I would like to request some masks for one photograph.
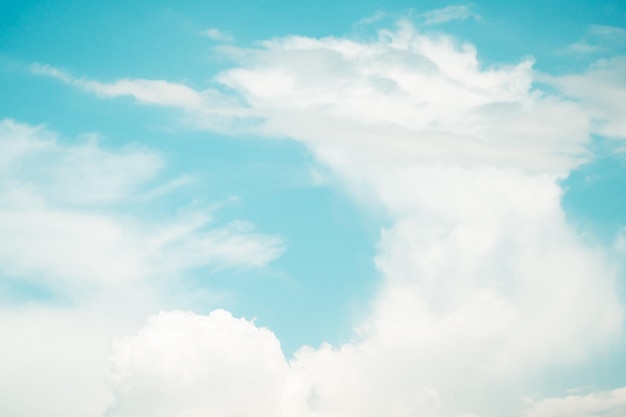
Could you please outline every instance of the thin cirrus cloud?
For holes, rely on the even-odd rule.
[[[471,10],[468,6],[462,5],[457,5],[453,6],[448,6],[443,8],[430,11],[418,15],[424,19],[424,24],[428,26],[440,24],[456,20],[466,20],[471,18],[476,19],[480,19],[480,16],[473,12]]]
[[[67,72],[49,65],[33,64],[29,68],[32,74],[52,77],[81,90],[95,95],[100,98],[107,99],[122,97],[131,97],[141,104],[152,105],[175,108],[181,110],[184,115],[180,120],[192,126],[197,127],[209,126],[213,130],[229,134],[245,132],[249,131],[249,126],[256,125],[258,116],[252,108],[242,105],[237,97],[226,95],[217,89],[209,88],[202,91],[197,91],[186,85],[162,80],[132,79],[123,79],[108,83],[82,78],[74,77]]]
[[[608,52],[612,49],[622,47],[626,44],[626,30],[620,27],[601,25],[591,25],[588,30],[588,34],[580,40],[568,46],[566,51],[570,53],[581,54],[591,54],[604,52]]]
[[[603,136],[619,140],[626,140],[626,105],[623,98],[626,93],[626,56],[619,56],[600,60],[590,65],[583,74],[570,74],[558,77],[546,77],[546,81],[559,89],[565,95],[579,101],[586,111],[592,118],[592,128],[594,132]]]
[[[194,210],[166,219],[151,221],[148,215],[141,220],[124,214],[123,205],[147,203],[144,197],[157,198],[165,192],[176,188],[177,179],[158,185],[153,185],[164,164],[160,155],[146,149],[125,149],[117,152],[105,150],[94,140],[75,145],[63,144],[55,133],[41,126],[35,127],[4,119],[0,124],[0,147],[3,157],[0,163],[0,186],[3,192],[0,201],[0,223],[4,232],[0,252],[3,273],[11,275],[24,275],[29,279],[35,276],[48,277],[51,281],[42,284],[71,289],[71,283],[92,283],[104,285],[140,280],[168,271],[174,275],[189,268],[213,265],[260,267],[279,256],[283,249],[282,238],[256,232],[251,224],[236,222],[213,228],[211,209]]]
[[[110,98],[124,96],[131,96],[141,103],[194,109],[202,104],[202,96],[194,90],[184,85],[160,80],[130,79],[124,79],[111,83],[103,83],[91,80],[73,77],[69,74],[57,68],[47,65],[34,64],[29,67],[33,74],[51,76],[67,84],[74,86],[103,98]]]
[[[593,131],[623,138],[619,121],[623,109],[611,98],[606,105],[595,104],[592,86],[603,86],[607,79],[596,72],[619,68],[620,60],[610,61],[576,78],[555,77],[550,81],[563,89],[559,95],[537,89],[532,59],[486,69],[479,63],[475,46],[446,36],[422,34],[403,21],[396,29],[382,30],[374,41],[294,36],[263,42],[258,48],[239,50],[245,60],[215,78],[236,93],[239,101],[263,121],[249,128],[259,135],[289,137],[304,144],[359,203],[381,206],[390,223],[382,228],[375,261],[383,280],[367,315],[355,329],[354,341],[338,346],[302,347],[285,368],[272,334],[220,311],[203,317],[180,313],[154,316],[137,336],[114,344],[112,363],[115,396],[107,416],[147,414],[158,409],[164,417],[238,413],[243,416],[279,414],[288,417],[363,417],[421,415],[440,417],[506,415],[554,417],[602,412],[617,416],[623,408],[622,389],[570,398],[525,401],[520,392],[533,392],[533,375],[590,361],[598,352],[617,343],[623,324],[623,303],[614,292],[619,256],[610,248],[587,242],[568,221],[561,206],[561,179],[592,157],[586,149]],[[245,380],[254,411],[230,400],[229,380]],[[273,390],[265,403],[256,397],[256,385]],[[183,352],[194,352],[199,368],[185,362]],[[273,348],[247,352],[255,340]],[[622,78],[613,72],[609,82],[623,88]],[[225,343],[216,347],[205,331]],[[148,352],[135,362],[133,352]],[[260,363],[274,364],[259,371]]]
[[[214,41],[219,42],[231,42],[234,40],[233,36],[229,33],[224,31],[217,28],[210,28],[200,33],[203,35]]]
[[[600,415],[608,417],[618,417],[626,414],[626,388],[619,388],[608,391],[602,391],[584,395],[573,395],[565,397],[545,399],[537,402],[531,402],[532,406],[530,410],[525,413],[522,417],[568,417],[572,416],[581,417],[588,417]]]

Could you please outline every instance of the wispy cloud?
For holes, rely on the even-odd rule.
[[[626,387],[607,391],[600,391],[591,393],[587,395],[573,395],[565,397],[544,399],[539,401],[529,401],[531,405],[531,409],[522,415],[525,417],[567,417],[578,416],[582,417],[602,415],[608,417],[620,417],[626,414]]]
[[[560,90],[563,95],[579,101],[581,105],[592,118],[592,128],[595,133],[618,139],[626,139],[626,101],[622,98],[626,97],[626,56],[621,56],[608,59],[601,59],[589,66],[585,72],[577,74],[566,74],[556,77],[545,76],[544,79]]]
[[[601,37],[605,39],[610,39],[620,41],[626,41],[626,29],[618,27],[603,25],[591,25],[589,30],[590,34]]]
[[[626,30],[619,27],[600,25],[591,25],[588,30],[587,34],[580,40],[568,46],[566,52],[578,54],[588,54],[606,52],[618,47],[626,45]]]
[[[137,282],[155,276],[177,276],[187,270],[205,266],[226,267],[261,267],[280,256],[284,248],[280,237],[256,232],[253,226],[243,221],[215,227],[207,210],[188,210],[182,214],[152,221],[148,215],[138,219],[125,213],[123,206],[149,204],[150,200],[185,184],[185,176],[153,186],[164,163],[160,156],[148,150],[105,151],[94,140],[85,144],[65,145],[59,142],[56,134],[43,127],[33,127],[6,120],[0,122],[0,152],[5,156],[0,163],[0,226],[4,232],[0,244],[0,272],[17,278],[38,276],[44,285],[51,285],[60,290],[76,288],[86,283],[95,287]]]
[[[201,32],[202,35],[207,37],[214,41],[221,42],[231,42],[234,40],[233,36],[229,33],[224,31],[217,28],[210,28]]]
[[[123,79],[110,83],[104,83],[83,78],[77,78],[60,69],[48,65],[34,64],[30,67],[33,74],[51,76],[65,83],[95,94],[100,97],[109,98],[124,96],[129,96],[142,103],[185,108],[190,109],[198,108],[203,102],[202,95],[189,87],[182,84],[171,83],[163,80],[129,79]]]
[[[457,20],[478,19],[481,17],[473,12],[471,10],[468,6],[462,5],[454,5],[422,13],[419,16],[424,19],[423,24],[426,25],[435,25]]]
[[[251,108],[243,104],[239,98],[225,94],[215,89],[210,88],[200,91],[195,90],[187,85],[160,80],[136,79],[122,79],[107,83],[85,78],[75,77],[63,70],[49,65],[33,64],[29,67],[33,74],[53,77],[67,84],[93,94],[100,98],[107,99],[127,96],[135,99],[138,103],[176,108],[183,111],[185,115],[183,121],[195,127],[231,133],[246,130],[249,124],[254,124],[258,114]]]

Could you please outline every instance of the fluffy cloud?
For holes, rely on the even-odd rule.
[[[227,311],[217,310],[206,316],[182,312],[161,313],[150,318],[147,324],[136,336],[118,341],[114,346],[111,355],[111,379],[116,387],[114,403],[104,415],[112,417],[146,415],[162,417],[200,417],[207,416],[274,417],[280,415],[280,399],[288,367],[278,341],[272,332],[244,319],[235,319]]]
[[[264,42],[264,49],[248,51],[246,65],[220,74],[218,80],[239,92],[256,112],[266,118],[264,133],[296,138],[314,146],[317,152],[335,153],[334,158],[349,145],[352,159],[367,158],[377,163],[400,164],[440,161],[464,166],[485,164],[536,170],[563,172],[580,162],[588,136],[588,116],[577,105],[532,89],[533,75],[531,59],[518,64],[482,69],[473,46],[442,35],[430,36],[418,33],[407,23],[401,23],[396,31],[381,30],[378,41],[360,42],[348,39],[292,37]]]

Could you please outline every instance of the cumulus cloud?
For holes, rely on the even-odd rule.
[[[104,416],[119,417],[145,415],[164,417],[202,417],[207,416],[274,417],[280,415],[280,400],[288,367],[278,341],[272,332],[244,319],[237,319],[224,310],[216,310],[207,316],[178,311],[160,314],[150,317],[147,324],[136,336],[120,340],[115,343],[110,356],[110,375],[115,387],[115,400]]]

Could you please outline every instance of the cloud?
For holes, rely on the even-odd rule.
[[[353,416],[406,415],[453,416],[464,414],[486,415],[519,413],[522,405],[510,393],[526,390],[529,375],[559,366],[574,366],[617,339],[622,325],[622,306],[614,294],[615,262],[609,250],[588,245],[568,223],[561,207],[560,180],[591,156],[585,150],[596,115],[589,114],[584,104],[537,89],[531,60],[484,68],[473,46],[446,36],[422,34],[403,21],[396,30],[381,30],[378,39],[366,41],[330,37],[321,39],[293,36],[263,42],[260,48],[240,52],[246,58],[239,67],[222,72],[216,79],[235,91],[266,120],[258,130],[268,136],[289,137],[305,144],[362,204],[373,204],[383,210],[390,224],[382,230],[375,262],[384,278],[369,315],[360,325],[357,341],[339,347],[303,348],[292,362],[286,390],[292,394],[284,402],[286,416]]]
[[[280,415],[280,400],[288,367],[277,339],[270,330],[256,327],[253,322],[234,318],[225,310],[216,310],[207,316],[175,311],[151,316],[146,325],[136,336],[120,340],[115,343],[110,356],[110,376],[115,388],[115,400],[104,416],[117,417],[151,415],[163,417],[239,416],[270,417]]]
[[[217,28],[210,28],[202,32],[203,35],[211,39],[212,40],[219,42],[232,42],[233,38],[231,34],[227,32],[225,32]]]
[[[626,387],[607,391],[596,392],[583,396],[571,396],[560,398],[550,398],[535,402],[531,402],[531,409],[524,414],[524,417],[589,417],[601,415],[608,417],[617,417],[626,414]]]
[[[10,120],[2,120],[0,124],[0,151],[3,155],[0,161],[0,182],[8,192],[18,183],[29,182],[29,191],[61,204],[83,206],[95,204],[114,204],[130,198],[153,179],[162,168],[164,163],[160,155],[149,150],[126,148],[116,152],[105,151],[99,144],[97,136],[91,135],[84,143],[74,146],[66,146],[58,142],[58,135],[40,126],[36,127],[20,124]]]
[[[198,293],[187,294],[180,283],[188,271],[203,268],[261,268],[278,257],[285,248],[280,236],[258,233],[250,223],[238,221],[219,226],[214,224],[215,209],[178,207],[176,214],[161,213],[155,218],[150,210],[156,198],[166,198],[171,180],[160,186],[164,161],[161,155],[150,150],[136,147],[105,149],[95,140],[69,141],[43,126],[33,126],[3,119],[0,126],[0,288],[9,290],[0,301],[0,326],[3,330],[3,341],[0,345],[0,413],[25,417],[48,416],[102,415],[112,398],[105,371],[111,338],[135,333],[147,316],[167,305],[175,306],[197,297]],[[17,300],[10,291],[21,285],[24,289]]]
[[[582,74],[568,74],[556,77],[546,77],[545,79],[560,90],[562,94],[578,101],[585,110],[592,118],[592,132],[608,137],[618,139],[626,139],[626,104],[623,99],[626,91],[626,56],[618,56],[607,59],[602,59],[594,63]]]
[[[109,84],[82,78],[75,78],[61,70],[47,65],[33,64],[30,69],[34,74],[51,76],[60,80],[67,84],[75,86],[83,90],[93,93],[102,98],[111,98],[123,96],[130,96],[141,103],[192,109],[199,107],[203,100],[201,95],[193,89],[182,84],[171,83],[163,80],[129,79],[122,79]]]
[[[526,408],[519,393],[534,391],[533,376],[593,360],[597,352],[615,343],[623,327],[623,305],[614,292],[620,258],[608,248],[586,242],[569,222],[561,206],[561,179],[592,157],[587,150],[592,132],[620,132],[605,112],[595,111],[591,93],[583,88],[616,80],[619,60],[591,70],[582,78],[554,77],[563,94],[539,90],[531,58],[491,67],[481,64],[474,46],[443,35],[424,35],[404,21],[397,28],[381,30],[375,40],[291,36],[263,42],[256,48],[236,50],[241,62],[215,77],[257,121],[244,127],[250,132],[272,137],[287,137],[305,144],[323,167],[362,205],[374,205],[385,217],[375,259],[382,281],[368,314],[359,321],[352,341],[339,346],[301,347],[285,369],[274,336],[219,310],[208,317],[176,312],[156,315],[138,335],[117,343],[112,350],[112,372],[117,398],[108,410],[112,417],[161,411],[164,416],[227,415],[281,415],[285,417],[365,417],[422,415],[436,417],[520,415]],[[230,115],[193,111],[200,128],[229,128],[219,120]],[[585,399],[568,403],[580,413],[592,410]],[[244,381],[240,399],[231,390],[230,379]],[[552,403],[537,401],[529,413],[541,413]],[[177,227],[163,234],[184,246]],[[441,13],[439,20],[461,15],[458,10]],[[258,394],[268,388],[267,402],[260,402]],[[259,363],[271,364],[259,372]]]
[[[261,131],[268,135],[288,136],[312,143],[318,152],[334,152],[343,144],[359,144],[357,157],[375,157],[382,163],[402,164],[438,160],[465,166],[483,164],[518,167],[527,170],[549,170],[565,172],[583,161],[588,137],[588,117],[576,104],[531,88],[533,80],[532,60],[482,70],[474,46],[443,35],[430,36],[421,34],[406,22],[401,22],[396,31],[380,30],[379,39],[371,43],[331,38],[317,39],[293,36],[263,43],[264,50],[247,50],[249,65],[219,74],[218,80],[241,94],[249,106],[266,121]]]
[[[567,47],[567,52],[578,54],[591,54],[605,52],[609,52],[611,49],[622,46],[626,43],[626,30],[622,28],[618,27],[602,25],[591,25],[588,30],[587,34],[580,40],[572,44]]]
[[[258,116],[250,107],[243,105],[237,97],[223,93],[216,89],[209,88],[202,91],[197,91],[186,85],[162,80],[132,79],[122,79],[109,83],[105,83],[85,78],[77,78],[64,71],[49,65],[34,64],[29,67],[33,74],[49,76],[103,99],[108,99],[126,96],[133,97],[138,103],[176,108],[183,111],[184,116],[181,120],[195,128],[207,128],[224,133],[233,134],[249,131],[251,126],[258,124]]]
[[[102,415],[111,399],[104,370],[111,336],[121,330],[132,332],[136,317],[146,306],[146,297],[140,295],[129,299],[120,294],[115,303],[117,311],[98,311],[92,308],[54,308],[33,305],[10,309],[4,304],[0,309],[0,324],[3,330],[3,341],[0,345],[0,366],[3,376],[0,380],[0,410],[3,415],[26,417],[35,417],[43,414],[56,417],[86,415]],[[123,313],[125,317],[117,317],[118,312]]]
[[[424,25],[430,26],[444,23],[455,20],[466,20],[470,18],[479,19],[479,16],[472,12],[470,8],[464,5],[457,5],[453,6],[448,6],[443,8],[430,11],[420,14],[420,15],[424,20]]]
[[[41,277],[37,280],[61,290],[86,283],[104,285],[136,281],[168,272],[175,276],[187,269],[211,265],[260,267],[279,256],[283,250],[282,238],[256,233],[251,225],[239,221],[219,228],[210,226],[212,218],[209,212],[191,211],[180,216],[156,221],[134,219],[102,209],[106,203],[119,208],[122,203],[142,203],[133,198],[144,191],[163,166],[162,158],[150,150],[126,149],[115,152],[104,150],[95,141],[74,145],[61,144],[56,134],[42,127],[33,127],[7,120],[0,122],[0,147],[3,157],[0,163],[0,188],[4,192],[0,202],[0,224],[4,230],[0,245],[1,270],[10,276]]]

